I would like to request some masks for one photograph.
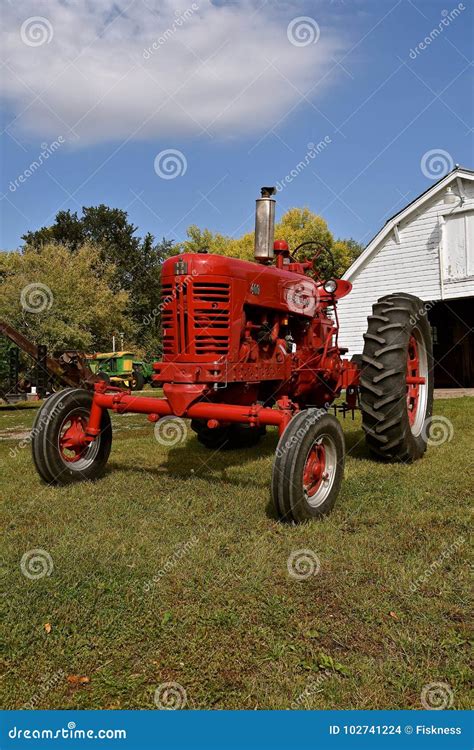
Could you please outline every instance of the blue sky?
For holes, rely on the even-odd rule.
[[[473,3],[448,0],[322,0],[318,2],[188,2],[129,0],[47,0],[5,4],[0,89],[2,96],[1,249],[18,247],[23,232],[51,223],[57,210],[101,203],[126,209],[141,234],[149,231],[159,238],[183,239],[190,223],[237,236],[253,228],[254,201],[261,185],[285,184],[278,196],[278,215],[291,206],[306,206],[324,216],[336,237],[353,237],[365,244],[387,219],[457,163],[474,169],[473,132]],[[307,145],[322,142],[318,154]],[[35,161],[40,164],[29,173],[28,166]],[[179,153],[166,161],[168,150]],[[45,143],[48,157],[39,157]]]

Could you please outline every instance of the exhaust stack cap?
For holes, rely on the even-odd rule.
[[[273,259],[274,255],[274,251],[273,247],[274,239],[275,209],[275,200],[272,196],[276,194],[276,188],[265,186],[261,188],[261,198],[256,200],[255,237],[255,248],[254,255],[256,260],[263,262]]]

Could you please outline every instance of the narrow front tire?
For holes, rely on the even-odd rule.
[[[323,410],[315,409],[307,409],[296,414],[285,429],[278,444],[272,472],[272,495],[275,508],[280,519],[299,523],[322,517],[332,510],[340,490],[344,472],[345,448],[343,431],[337,419]]]
[[[107,410],[103,410],[99,435],[91,442],[84,441],[85,433],[94,395],[89,391],[81,389],[67,389],[53,395],[44,402],[37,415],[32,430],[32,453],[35,466],[42,479],[49,484],[63,485],[78,481],[95,480],[103,474],[111,450],[112,432],[110,417]]]

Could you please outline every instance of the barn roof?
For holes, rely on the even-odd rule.
[[[406,206],[387,220],[385,224],[382,228],[372,239],[361,254],[348,269],[342,277],[351,281],[358,271],[376,251],[380,245],[390,233],[398,223],[417,210],[426,202],[432,198],[436,193],[440,192],[452,182],[459,178],[463,179],[474,180],[474,171],[460,166],[455,166],[455,168],[442,178],[432,185],[425,191]]]

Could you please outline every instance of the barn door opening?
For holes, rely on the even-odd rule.
[[[474,297],[445,301],[436,302],[429,312],[429,319],[433,329],[434,352],[435,366],[434,370],[435,382],[435,387],[444,388],[474,387]]]

